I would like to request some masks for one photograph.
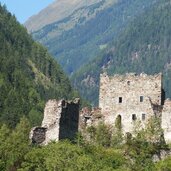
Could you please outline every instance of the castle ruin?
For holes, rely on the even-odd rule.
[[[114,125],[117,118],[119,117],[122,127],[123,133],[129,132],[132,133],[135,126],[137,120],[141,121],[142,125],[145,125],[151,116],[155,116],[161,118],[161,126],[163,129],[166,142],[171,141],[171,100],[167,99],[165,101],[165,93],[163,89],[162,80],[162,75],[161,73],[154,75],[149,75],[142,73],[139,75],[132,73],[123,75],[119,75],[109,76],[104,72],[100,77],[99,103],[99,107],[104,118],[104,122],[107,124]]]
[[[162,75],[161,73],[154,75],[149,75],[142,73],[139,75],[132,73],[121,75],[108,76],[105,72],[100,77],[99,102],[99,107],[91,110],[87,108],[83,108],[79,113],[79,99],[75,99],[74,101],[56,100],[49,100],[46,104],[44,112],[44,118],[41,127],[34,127],[31,131],[30,138],[32,143],[43,144],[47,144],[52,141],[57,141],[63,139],[73,139],[80,128],[80,131],[84,131],[85,128],[92,125],[96,126],[101,121],[108,125],[115,126],[116,120],[118,121],[118,117],[124,134],[128,132],[133,133],[137,121],[141,121],[141,126],[144,127],[145,125],[152,116],[158,117],[161,122],[161,127],[164,132],[164,137],[166,142],[171,142],[171,99],[165,99],[165,93],[163,88]]]
[[[78,131],[79,115],[79,99],[76,99],[73,101],[57,100],[53,99],[55,100],[49,100],[46,104],[44,111],[44,116],[41,127],[33,127],[30,133],[30,138],[32,142],[32,143],[41,144],[45,145],[52,141],[58,141],[64,139],[68,139],[73,140],[76,135]]]

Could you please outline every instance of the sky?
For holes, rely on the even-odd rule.
[[[15,15],[19,22],[23,24],[28,18],[35,14],[36,14],[44,8],[48,6],[51,3],[55,1],[53,0],[0,0],[1,5],[6,4],[8,11],[12,12],[11,13]]]

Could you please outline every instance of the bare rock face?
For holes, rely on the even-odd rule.
[[[42,122],[42,126],[40,127],[35,127],[31,130],[30,134],[30,138],[33,144],[34,143],[39,144],[43,144],[45,145],[52,141],[57,141],[63,139],[73,139],[78,131],[79,115],[79,99],[75,99],[74,101],[70,101],[60,100],[61,101],[53,100],[49,100],[46,104],[44,112],[44,118]]]

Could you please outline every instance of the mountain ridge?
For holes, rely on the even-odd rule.
[[[62,66],[64,70],[69,76],[73,74],[83,65],[93,58],[94,58],[105,48],[108,43],[119,36],[119,34],[134,17],[143,12],[145,8],[155,3],[155,0],[150,1],[146,0],[142,1],[136,0],[114,0],[108,1],[102,0],[100,2],[82,9],[83,13],[78,14],[80,11],[80,9],[74,13],[70,16],[61,21],[48,25],[41,29],[37,31],[32,33],[32,35],[36,41],[38,41],[47,47],[49,51],[58,61]],[[72,25],[74,22],[74,26]]]
[[[79,9],[79,8],[91,5],[95,3],[103,1],[104,0],[88,0],[90,1],[84,0],[85,1],[81,0],[56,0],[44,9],[37,14],[31,17],[26,21],[24,25],[26,26],[29,32],[33,32],[42,28],[46,25],[59,21],[67,17],[73,13],[74,11]]]

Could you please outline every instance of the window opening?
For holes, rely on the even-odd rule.
[[[135,121],[137,119],[136,114],[132,114],[132,120]]]
[[[122,97],[119,97],[119,103],[122,103]]]
[[[120,130],[122,126],[121,127],[122,123],[121,125],[121,119],[122,121],[121,115],[118,115],[115,121],[115,127]]]
[[[142,120],[144,121],[146,117],[146,114],[142,114]]]
[[[140,96],[140,102],[143,102],[144,98],[143,96]]]

